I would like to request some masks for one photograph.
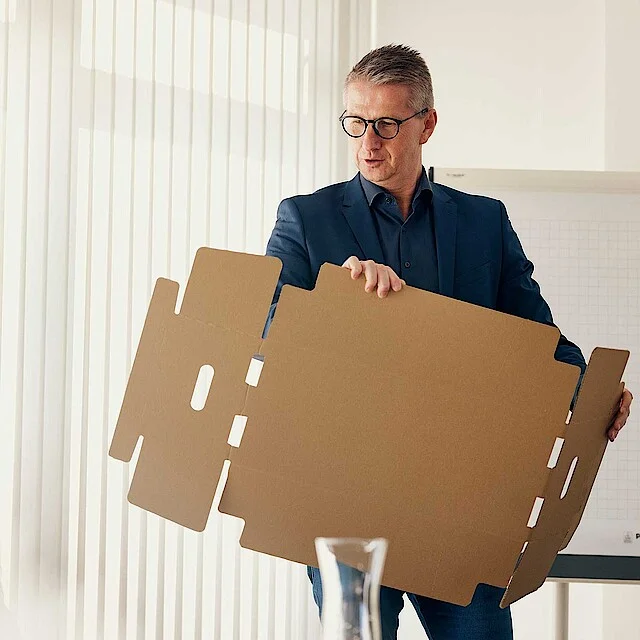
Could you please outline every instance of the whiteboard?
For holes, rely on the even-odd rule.
[[[634,575],[624,575],[625,579],[640,579],[640,243],[640,174],[631,173],[440,169],[433,170],[435,181],[469,193],[476,193],[502,200],[527,255],[535,267],[534,276],[552,310],[555,322],[566,336],[581,347],[587,361],[594,347],[600,346],[630,350],[631,354],[624,378],[626,384],[636,397],[629,422],[615,442],[609,445],[580,525],[569,545],[562,553],[573,556],[618,557],[609,567],[635,566]],[[638,562],[620,564],[621,556],[638,558]],[[616,579],[619,569],[600,577]]]

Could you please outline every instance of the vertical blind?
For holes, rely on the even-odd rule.
[[[273,225],[279,199],[348,178],[348,156],[336,121],[341,109],[341,82],[350,64],[369,48],[373,7],[364,0],[0,0],[0,550],[4,598],[25,637],[67,640],[177,638],[293,640],[318,638],[319,624],[303,567],[240,549],[238,542],[242,522],[213,513],[204,534],[194,533],[129,505],[125,500],[133,469],[106,456],[156,277],[170,277],[184,286],[196,248],[204,245],[262,254]]]

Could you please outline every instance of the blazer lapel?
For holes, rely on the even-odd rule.
[[[359,180],[359,173],[346,184],[342,212],[348,223],[362,252],[362,258],[372,260],[380,264],[384,264],[384,258],[371,213]]]
[[[437,184],[432,184],[433,194],[433,202],[434,224],[438,268],[439,294],[451,297],[453,293],[456,239],[457,219],[457,206],[449,196]]]

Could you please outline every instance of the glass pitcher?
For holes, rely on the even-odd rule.
[[[322,616],[323,640],[381,640],[381,628],[379,602],[380,586],[387,549],[387,541],[381,538],[375,539],[345,538],[316,538],[315,542],[322,582],[323,599]]]

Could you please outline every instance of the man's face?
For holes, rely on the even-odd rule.
[[[429,138],[434,130],[437,119],[435,111],[431,110],[428,114],[424,114],[411,119],[401,125],[398,135],[392,139],[383,139],[375,133],[370,123],[367,128],[364,135],[358,138],[350,138],[350,144],[357,167],[364,177],[370,181],[390,190],[413,189],[422,166],[421,147]],[[346,114],[372,120],[381,117],[389,117],[402,120],[416,113],[409,105],[410,88],[404,85],[375,85],[365,81],[357,81],[349,84],[346,93]]]

